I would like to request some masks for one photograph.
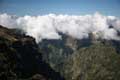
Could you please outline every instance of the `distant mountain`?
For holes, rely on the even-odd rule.
[[[50,64],[51,67],[58,72],[59,72],[64,76],[66,80],[103,80],[119,80],[120,72],[119,64],[120,58],[120,41],[111,40],[97,39],[96,39],[92,33],[90,35],[89,33],[89,38],[79,40],[67,35],[60,33],[60,34],[62,37],[62,39],[56,40],[43,40],[43,41],[39,43],[39,47],[42,52],[46,54],[42,54],[43,58],[44,61]]]
[[[73,53],[64,63],[63,65],[63,69],[65,70],[62,74],[64,75],[65,79],[70,80],[118,80],[120,79],[119,75],[120,77],[120,69],[119,65],[120,67],[119,61],[120,63],[120,55],[116,52],[115,48],[109,45],[106,45],[102,43],[96,43],[98,44],[94,44],[88,47],[81,48]]]

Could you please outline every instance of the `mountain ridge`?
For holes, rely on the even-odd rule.
[[[12,80],[21,79],[36,80],[38,77],[38,80],[46,80],[50,79],[55,80],[64,80],[60,74],[52,69],[47,63],[42,60],[42,56],[40,50],[39,52],[38,47],[35,41],[35,39],[29,36],[27,36],[23,34],[14,32],[14,30],[9,29],[5,28],[2,26],[0,26],[0,79],[5,80]],[[36,76],[36,79],[32,79],[35,78]]]
[[[120,58],[119,50],[120,48],[120,41],[106,40],[102,39],[95,39],[91,33],[91,37],[84,39],[79,40],[74,38],[70,36],[59,33],[61,35],[62,39],[51,39],[53,40],[45,39],[40,42],[41,43],[36,43],[35,39],[34,38],[30,36],[26,36],[21,30],[13,29],[8,29],[3,26],[0,26],[0,79],[5,80],[19,80],[23,79],[28,80],[98,80],[119,80],[120,72],[119,64]]]

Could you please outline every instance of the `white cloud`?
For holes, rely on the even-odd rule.
[[[12,16],[5,13],[4,14],[0,14],[0,25],[7,26],[8,27],[9,25],[9,28],[13,28],[17,26],[16,23],[16,16]]]
[[[92,15],[77,16],[75,15],[59,15],[51,14],[40,16],[32,16],[14,17],[7,14],[0,14],[0,25],[7,26],[5,27],[12,28],[20,28],[25,31],[27,35],[33,36],[36,40],[38,42],[42,40],[43,39],[59,39],[62,37],[57,33],[60,32],[73,37],[79,39],[87,38],[89,35],[89,33],[96,33],[96,38],[108,39],[119,40],[120,38],[117,34],[118,31],[120,31],[120,20],[118,19],[114,16],[104,16],[98,13],[96,13]],[[110,25],[113,25],[113,28],[109,28]]]

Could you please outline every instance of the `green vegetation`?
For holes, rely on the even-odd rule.
[[[25,36],[24,34],[20,34],[12,31],[1,26],[0,27],[0,58],[0,80],[64,80],[64,78],[58,73],[53,70],[47,63],[42,60],[41,52],[38,47],[36,43],[35,44],[35,39],[29,36]],[[10,39],[11,38],[13,39]]]
[[[116,53],[115,49],[111,46],[107,46],[103,44],[99,43],[97,44],[95,44],[87,48],[82,48],[77,51],[72,55],[71,56],[65,63],[64,66],[64,70],[65,70],[63,74],[65,75],[66,80],[120,80],[120,63],[119,65],[120,59],[120,55]]]
[[[115,47],[111,45],[113,43],[108,41],[104,42],[100,41],[98,42],[90,43],[90,47],[87,42],[88,40],[84,41],[83,45],[81,40],[79,43],[75,39],[69,40],[72,38],[64,38],[63,41],[59,40],[55,41],[56,40],[52,41],[41,42],[43,43],[39,45],[40,48],[37,47],[39,46],[35,43],[35,39],[29,36],[25,36],[24,34],[18,34],[18,32],[12,32],[11,30],[0,27],[0,76],[0,80],[64,80],[65,77],[65,80],[120,80],[120,55],[117,51]],[[119,49],[119,45],[117,45],[117,49]],[[82,47],[78,46],[82,44]],[[117,42],[114,44],[116,45]]]
[[[14,71],[16,64],[16,63],[14,56],[15,52],[16,53],[14,49],[9,46],[10,44],[10,42],[9,41],[5,39],[0,37],[0,80],[9,80],[7,79],[12,80],[16,79],[16,77],[17,77],[15,72]]]

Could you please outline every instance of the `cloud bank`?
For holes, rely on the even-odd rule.
[[[60,32],[64,34],[68,35],[77,39],[89,38],[89,33],[93,33],[96,39],[100,39],[115,40],[120,40],[120,35],[118,34],[120,31],[120,19],[119,19],[114,16],[106,16],[99,14],[101,13],[96,13],[92,15],[77,16],[79,15],[59,15],[51,14],[39,16],[31,16],[25,15],[27,16],[19,17],[15,16],[6,14],[0,14],[0,25],[7,26],[5,27],[12,28],[18,28],[24,30],[26,33],[26,35],[29,35],[35,38],[37,42],[39,42],[43,39],[61,39],[61,34],[60,36],[58,32]]]

